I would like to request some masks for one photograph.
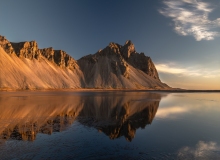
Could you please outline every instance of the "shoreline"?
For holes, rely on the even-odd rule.
[[[77,88],[79,89],[44,89],[26,90],[19,90],[5,89],[1,90],[0,88],[0,92],[46,92],[50,91],[59,92],[112,92],[116,91],[131,92],[160,92],[177,93],[186,93],[203,92],[220,92],[220,90],[201,90],[195,89],[197,90],[189,89],[164,89],[159,90],[151,89],[93,89],[85,88],[81,89]]]

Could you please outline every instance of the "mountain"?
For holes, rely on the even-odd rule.
[[[38,49],[37,43],[34,41],[29,42],[11,43],[8,40],[1,36],[0,39],[0,88],[3,89],[39,89],[47,89],[70,88],[79,88],[84,87],[84,77],[76,61],[65,52],[61,50],[53,50],[53,48]]]
[[[162,89],[169,88],[168,86],[160,81],[157,71],[150,57],[145,56],[144,53],[136,53],[134,45],[131,41],[126,41],[124,47],[116,43],[111,43],[105,48],[92,55],[85,56],[78,60],[78,63],[84,74],[86,83],[88,88],[126,88],[147,89]]]
[[[115,89],[172,89],[167,85],[160,81],[157,71],[150,57],[145,56],[144,53],[136,53],[134,45],[131,41],[126,41],[125,45],[123,46],[116,43],[111,43],[105,48],[92,55],[90,55],[83,57],[77,61],[74,59],[64,51],[60,50],[55,50],[51,47],[49,48],[39,49],[36,41],[13,43],[15,42],[9,42],[4,36],[0,36],[0,90],[24,90],[28,89],[32,90],[39,89],[57,89],[70,88],[74,89],[79,88],[89,88],[96,89],[94,88]]]

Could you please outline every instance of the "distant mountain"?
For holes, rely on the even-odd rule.
[[[92,55],[90,55],[83,57],[77,61],[74,59],[64,51],[60,50],[55,50],[52,48],[39,49],[36,41],[14,43],[7,40],[4,36],[0,36],[0,90],[5,90],[44,89],[83,88],[93,88],[116,89],[170,89],[170,87],[160,81],[157,71],[150,57],[145,56],[144,53],[136,53],[134,45],[131,41],[126,41],[125,45],[123,46],[116,43],[111,43],[105,48]]]

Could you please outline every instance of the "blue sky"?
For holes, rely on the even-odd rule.
[[[142,52],[151,57],[157,68],[162,81],[174,87],[193,89],[220,89],[220,0],[139,0],[135,1],[129,0],[71,0],[55,0],[51,1],[47,0],[16,0],[0,0],[0,34],[6,37],[10,41],[15,42],[37,40],[39,48],[53,47],[55,49],[61,49],[65,51],[74,58],[77,59],[88,54],[92,54],[105,47],[111,42],[115,42],[120,44],[124,44],[126,40],[131,40],[135,45],[137,52]]]

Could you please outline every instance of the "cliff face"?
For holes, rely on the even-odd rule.
[[[74,59],[64,51],[60,50],[55,50],[51,47],[49,48],[39,49],[36,41],[14,43],[10,42],[4,37],[0,36],[1,59],[0,60],[0,89],[42,89],[77,88],[119,88],[142,89],[166,89],[170,87],[160,81],[157,71],[150,57],[145,56],[144,53],[139,54],[135,50],[134,44],[130,41],[126,41],[125,45],[123,46],[116,43],[111,43],[105,48],[92,55],[85,56],[77,61]]]
[[[140,54],[135,51],[135,48],[133,43],[129,40],[130,41],[126,41],[124,46],[122,47],[121,52],[123,56],[127,61],[127,62],[135,68],[137,68],[139,69],[151,77],[153,77],[155,79],[159,80],[159,77],[156,69],[150,57],[145,56],[144,53],[140,53]]]
[[[11,44],[5,37],[0,35],[0,47],[2,47],[5,51],[6,53],[11,54],[15,54],[14,48],[13,48]]]
[[[35,59],[39,60],[43,57],[47,59],[49,61],[53,63],[62,68],[68,68],[72,70],[76,69],[77,67],[77,62],[69,55],[64,51],[60,50],[55,50],[51,47],[49,48],[39,49],[36,41],[25,42],[21,42],[17,43],[9,42],[4,36],[0,36],[0,46],[4,49],[6,53],[11,54],[15,54],[20,58],[26,58],[31,60]]]
[[[38,46],[36,41],[32,41],[30,42],[25,42],[15,43],[11,43],[11,45],[13,48],[15,52],[18,57],[22,58],[22,57],[30,59],[30,60],[35,59],[39,60],[43,57],[50,61],[50,62],[54,63],[58,66],[62,68],[66,68],[66,67],[72,70],[75,70],[73,69],[77,68],[77,64],[76,60],[75,60],[64,51],[60,50],[54,50],[51,46],[50,48],[38,49]]]
[[[38,49],[38,44],[34,41],[29,42],[11,43],[6,39],[0,35],[0,89],[7,90],[11,89],[13,90],[17,89],[21,90],[28,89],[50,89],[73,88],[80,88],[84,87],[84,77],[76,61],[65,52],[60,50],[53,50],[52,48]]]

